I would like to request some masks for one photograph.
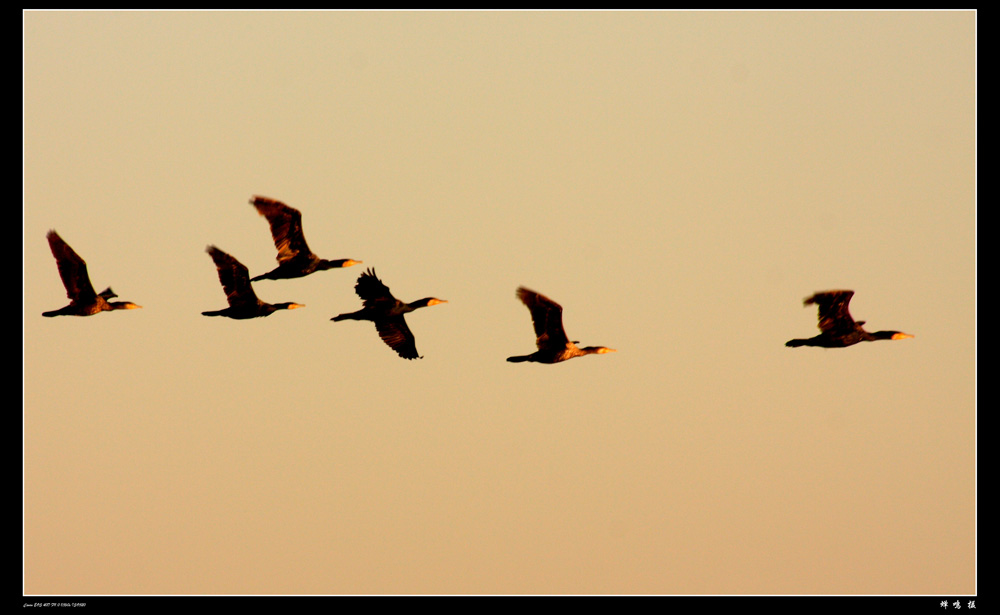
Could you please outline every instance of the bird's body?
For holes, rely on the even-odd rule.
[[[507,362],[535,362],[548,364],[557,363],[573,358],[593,354],[602,354],[616,351],[613,349],[601,346],[577,347],[575,342],[568,340],[562,321],[562,307],[547,297],[523,287],[518,287],[517,296],[530,310],[536,338],[537,351],[528,355],[507,357]]]
[[[328,260],[320,258],[311,251],[306,242],[302,228],[301,212],[279,201],[265,197],[255,196],[250,201],[255,207],[260,215],[264,216],[268,221],[275,246],[278,252],[276,259],[280,265],[270,272],[254,277],[250,281],[285,279],[303,277],[315,272],[329,269],[348,267],[363,262],[350,259]]]
[[[411,359],[421,358],[415,347],[415,338],[406,323],[404,315],[417,309],[446,302],[432,297],[425,298],[411,303],[404,303],[393,296],[386,285],[377,278],[373,269],[369,269],[359,277],[355,287],[356,292],[363,302],[363,308],[357,312],[341,314],[332,318],[333,321],[352,320],[365,320],[373,322],[382,340],[402,358]]]
[[[829,348],[847,347],[864,341],[895,340],[912,338],[912,335],[895,331],[880,331],[872,333],[864,330],[862,326],[866,321],[855,321],[849,311],[849,304],[854,292],[849,290],[835,290],[816,293],[803,301],[805,306],[816,304],[818,308],[818,324],[821,334],[812,338],[788,340],[785,345],[789,347],[809,346]]]
[[[52,229],[47,235],[50,248],[57,262],[59,272],[68,297],[71,301],[69,305],[58,310],[44,312],[42,316],[51,317],[67,315],[82,316],[92,315],[105,311],[112,311],[126,309],[137,309],[142,307],[130,302],[113,302],[108,300],[117,297],[110,287],[98,294],[94,290],[88,274],[86,262]]]
[[[280,309],[293,309],[305,306],[290,302],[275,304],[270,304],[262,301],[258,298],[251,285],[247,268],[235,258],[214,246],[210,246],[205,250],[212,258],[217,268],[219,279],[227,297],[229,307],[221,310],[201,312],[206,316],[223,316],[235,319],[247,319],[266,316]]]

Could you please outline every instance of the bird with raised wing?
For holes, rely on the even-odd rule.
[[[220,282],[227,297],[229,307],[221,310],[201,312],[206,316],[221,316],[237,319],[248,319],[267,316],[278,310],[304,307],[304,305],[290,302],[271,304],[261,301],[257,296],[252,287],[247,268],[235,258],[214,246],[207,246],[206,251],[213,260],[216,266]]]
[[[254,277],[250,281],[285,279],[303,277],[317,271],[348,267],[363,262],[351,259],[328,260],[320,258],[309,249],[304,236],[300,211],[276,200],[260,196],[254,196],[250,201],[261,215],[268,220],[272,236],[277,252],[278,267],[267,273]]]
[[[549,364],[558,363],[573,358],[593,354],[604,354],[616,351],[603,346],[576,347],[576,342],[568,340],[562,321],[562,306],[541,294],[523,287],[518,287],[516,295],[530,311],[536,337],[537,351],[528,355],[507,357],[507,362],[535,362]]]
[[[51,317],[67,315],[82,316],[94,315],[103,311],[110,311],[142,308],[140,306],[128,301],[114,302],[107,300],[118,297],[109,287],[97,295],[90,280],[85,261],[59,236],[55,230],[50,230],[47,237],[51,251],[56,260],[60,276],[70,301],[69,305],[58,310],[44,312],[42,316]]]
[[[387,286],[378,279],[373,269],[368,269],[359,277],[355,286],[356,293],[363,300],[363,308],[357,312],[341,314],[332,318],[333,321],[352,320],[365,320],[373,322],[381,339],[401,357],[407,359],[423,358],[418,354],[415,345],[415,338],[406,323],[404,315],[422,307],[437,305],[448,301],[430,297],[410,303],[402,302],[394,297]]]
[[[849,290],[833,290],[831,291],[818,292],[804,300],[804,306],[818,305],[818,324],[821,334],[811,338],[789,340],[785,345],[789,347],[811,346],[829,348],[847,347],[865,341],[912,339],[915,336],[897,331],[878,331],[873,333],[863,330],[864,321],[855,321],[848,310],[854,291]]]

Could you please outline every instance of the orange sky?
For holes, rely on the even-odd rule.
[[[24,12],[24,593],[29,594],[976,594],[975,216],[976,12]],[[205,246],[213,243],[241,260],[254,276],[275,267],[266,221],[246,202],[254,193],[278,198],[301,210],[309,246],[322,257],[362,259],[404,301],[435,295],[449,302],[408,316],[422,361],[403,361],[381,343],[371,324],[328,320],[361,305],[352,288],[362,267],[254,284],[262,300],[303,302],[307,308],[246,322],[202,317],[226,301]],[[850,310],[871,329],[902,329],[916,338],[833,350],[783,347],[787,339],[816,335],[816,314],[801,299],[830,287],[856,290]],[[552,366],[506,363],[505,357],[535,350],[529,313],[513,294],[523,284],[561,302],[569,338],[619,351]],[[44,235],[53,227],[87,262],[93,283],[145,308],[84,318],[41,318],[68,302]]]

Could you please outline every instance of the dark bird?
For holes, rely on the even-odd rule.
[[[278,253],[276,258],[279,264],[277,268],[267,273],[254,277],[251,281],[270,279],[274,280],[303,277],[315,272],[336,268],[348,267],[363,262],[350,259],[330,260],[321,259],[308,248],[303,232],[300,211],[276,200],[256,195],[250,201],[256,208],[259,214],[268,220],[274,243]]]
[[[829,348],[847,347],[863,341],[892,340],[907,339],[915,336],[897,331],[879,331],[872,333],[864,330],[862,326],[866,321],[855,321],[850,314],[848,307],[854,292],[849,290],[833,290],[835,291],[818,292],[804,300],[804,306],[818,304],[818,324],[821,334],[812,338],[789,340],[785,345],[789,347],[810,346]]]
[[[71,303],[67,306],[58,310],[44,312],[42,316],[51,317],[64,315],[87,316],[102,312],[126,309],[136,309],[142,307],[130,302],[109,302],[108,300],[118,296],[109,287],[97,295],[94,290],[88,274],[86,263],[54,230],[50,230],[47,236],[51,251],[57,262],[59,272]]]
[[[235,319],[246,319],[267,316],[278,310],[304,307],[304,305],[290,302],[271,304],[262,301],[258,298],[251,285],[247,268],[235,258],[214,246],[208,246],[205,251],[210,254],[217,268],[220,282],[227,296],[229,307],[222,310],[201,312],[207,316],[224,316]]]
[[[418,355],[415,345],[415,338],[406,323],[404,315],[419,308],[448,302],[431,296],[411,303],[405,303],[395,298],[387,287],[377,278],[373,269],[369,269],[359,277],[355,287],[356,292],[363,302],[363,308],[357,312],[341,314],[332,318],[333,321],[352,320],[367,320],[373,322],[382,340],[401,357],[408,359],[423,358]]]
[[[537,351],[528,355],[507,357],[508,362],[534,362],[550,364],[585,355],[615,352],[614,349],[601,346],[591,346],[580,348],[576,346],[577,342],[569,341],[562,323],[562,307],[547,297],[523,287],[517,289],[517,297],[529,308],[536,336]]]

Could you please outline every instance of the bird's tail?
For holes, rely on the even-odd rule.
[[[48,318],[65,315],[76,315],[73,309],[74,306],[71,304],[57,310],[47,311],[42,313],[43,316]]]
[[[222,311],[205,311],[201,314],[207,316],[221,316],[223,315]]]
[[[340,321],[352,319],[355,320],[367,320],[362,317],[363,312],[363,311],[348,313],[342,313],[330,319],[333,321]]]
[[[793,339],[786,342],[785,347],[798,347],[807,345],[808,340],[804,339]]]
[[[530,361],[530,354],[525,356],[512,356],[505,359],[509,362],[514,362],[514,363]]]

